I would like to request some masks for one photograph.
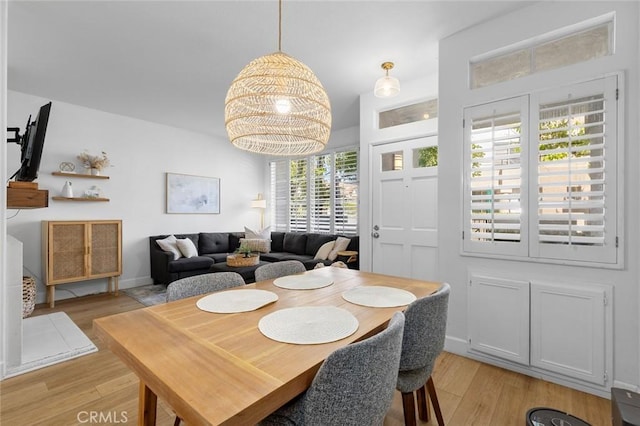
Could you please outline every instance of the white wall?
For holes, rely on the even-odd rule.
[[[83,171],[75,157],[85,149],[95,155],[105,150],[113,166],[102,171],[110,176],[110,180],[71,179],[76,194],[93,185],[98,185],[109,202],[74,202],[49,200],[49,207],[40,209],[7,210],[7,232],[23,242],[25,275],[35,276],[37,280],[37,303],[45,301],[45,289],[42,283],[41,258],[41,220],[105,219],[123,219],[123,272],[119,287],[124,288],[150,283],[148,236],[155,234],[227,231],[242,231],[244,226],[259,227],[259,217],[250,207],[250,201],[267,188],[264,158],[234,148],[228,141],[179,129],[90,109],[53,100],[38,182],[40,189],[49,189],[49,197],[58,195],[67,179],[50,175],[64,160],[76,163],[76,170]],[[165,214],[165,176],[167,172],[216,177],[221,179],[220,214]],[[7,126],[19,126],[23,131],[28,116],[37,114],[39,107],[50,100],[12,91],[8,91]],[[106,280],[93,281],[56,286],[56,295],[58,299],[106,291]],[[7,147],[6,176],[11,175],[19,166],[19,146],[12,144]]]
[[[640,375],[638,363],[640,332],[638,326],[639,297],[638,290],[640,243],[638,221],[639,196],[638,191],[639,174],[637,165],[640,159],[638,86],[639,76],[638,49],[638,2],[540,2],[527,8],[482,24],[449,37],[440,43],[440,70],[439,149],[440,156],[439,179],[439,216],[440,278],[452,284],[449,316],[447,349],[460,353],[467,353],[467,281],[469,271],[481,269],[519,279],[577,283],[601,283],[614,285],[614,324],[613,371],[608,372],[613,381],[607,385],[638,386]],[[520,94],[525,91],[553,87],[620,70],[625,72],[625,121],[623,147],[625,153],[624,164],[624,233],[621,237],[626,253],[624,269],[619,270],[532,263],[461,256],[462,196],[462,116],[464,107]],[[616,49],[614,55],[589,62],[546,72],[472,91],[468,89],[468,61],[471,57],[606,13],[616,11]]]

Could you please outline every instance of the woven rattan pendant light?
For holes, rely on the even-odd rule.
[[[329,99],[322,85],[308,66],[281,51],[282,0],[279,0],[279,10],[278,51],[258,58],[250,62],[236,77],[228,90],[225,102],[225,127],[233,145],[243,150],[268,155],[289,156],[306,155],[316,153],[324,149],[330,136],[331,122],[331,112]]]

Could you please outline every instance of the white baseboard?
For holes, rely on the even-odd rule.
[[[125,289],[137,287],[146,285],[153,284],[153,279],[149,276],[145,277],[139,277],[128,279],[121,279],[119,282],[119,289]]]
[[[630,384],[616,380],[615,379],[612,386],[618,388],[624,389],[638,393],[640,392],[640,387],[635,385]]]
[[[56,286],[55,297],[55,301],[96,294],[107,293],[107,278],[63,284]],[[146,277],[139,277],[127,279],[120,279],[118,282],[119,289],[126,289],[150,284],[154,284],[150,276]],[[46,298],[46,294],[37,293],[36,299],[36,303],[45,303]]]

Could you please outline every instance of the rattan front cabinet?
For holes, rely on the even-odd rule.
[[[47,300],[51,308],[55,306],[55,285],[101,278],[108,278],[108,291],[118,295],[118,278],[122,272],[122,220],[95,220],[93,221],[42,221],[43,272],[44,282],[47,287]]]

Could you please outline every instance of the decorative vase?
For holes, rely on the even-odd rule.
[[[91,175],[98,176],[100,175],[100,169],[95,168],[91,168]]]
[[[70,181],[66,181],[63,187],[62,192],[62,196],[68,198],[73,198],[73,192],[72,185]]]

